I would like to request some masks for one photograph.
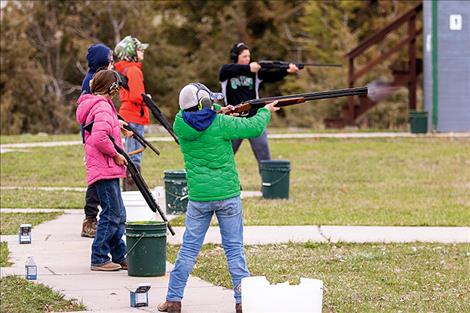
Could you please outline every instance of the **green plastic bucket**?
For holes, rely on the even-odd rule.
[[[164,173],[165,197],[166,199],[166,214],[180,214],[185,213],[188,201],[188,191],[187,187],[186,174],[185,170],[165,170]]]
[[[417,134],[418,133],[427,133],[428,125],[428,112],[424,111],[410,111],[409,114],[410,129],[411,133]]]
[[[287,199],[289,195],[289,185],[290,163],[288,160],[264,160],[260,162],[260,168],[262,180],[262,192],[263,198],[272,199],[279,198],[283,199]]]
[[[145,277],[152,276],[164,276],[166,269],[166,223],[157,221],[137,221],[126,223],[127,263],[128,261],[128,275],[131,276]]]

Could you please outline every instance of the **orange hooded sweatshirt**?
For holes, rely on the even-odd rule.
[[[141,62],[120,61],[115,64],[115,69],[127,77],[129,89],[121,88],[119,92],[119,96],[121,103],[119,113],[126,121],[143,125],[148,125],[150,121],[148,108],[144,102],[143,103],[142,93],[145,93],[144,81]]]

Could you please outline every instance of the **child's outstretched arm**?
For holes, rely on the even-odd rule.
[[[276,101],[266,105],[264,108],[259,109],[256,115],[249,118],[229,116],[221,116],[220,122],[224,133],[224,138],[231,140],[257,137],[261,135],[270,121],[271,116],[271,112],[277,111],[279,108],[274,106],[278,103]]]

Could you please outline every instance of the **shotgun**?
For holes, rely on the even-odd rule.
[[[261,68],[269,70],[276,69],[288,69],[290,63],[295,64],[299,69],[300,70],[307,66],[316,67],[342,67],[342,65],[340,64],[333,64],[311,63],[303,63],[293,62],[274,60],[262,60],[257,63],[261,66]]]
[[[158,155],[160,155],[160,151],[154,146],[144,138],[144,137],[137,133],[137,131],[129,125],[127,121],[120,115],[118,115],[118,118],[123,121],[127,123],[127,125],[123,125],[123,128],[129,131],[132,131],[133,133],[132,137],[138,141],[145,149],[147,146],[152,150]]]
[[[145,181],[139,172],[135,165],[131,160],[128,154],[121,148],[116,144],[114,139],[111,135],[109,138],[113,144],[116,151],[124,157],[128,163],[127,168],[138,188],[148,205],[150,209],[154,212],[158,212],[162,219],[166,224],[168,229],[172,235],[176,235],[164,213],[161,209],[158,204],[153,197]],[[84,131],[92,132],[93,125],[93,121],[83,127]]]
[[[168,229],[172,235],[176,235],[174,231],[168,220],[151,193],[145,181],[130,158],[125,151],[116,144],[113,137],[109,136],[109,137],[113,144],[117,152],[122,155],[128,161],[127,168],[142,195],[152,211],[154,212],[158,212],[162,219],[166,224]]]
[[[238,113],[242,116],[246,116],[250,110],[253,111],[265,106],[267,104],[277,100],[278,102],[276,107],[281,107],[293,105],[309,101],[340,97],[368,95],[368,87],[358,87],[354,88],[340,89],[328,91],[313,92],[283,96],[263,98],[250,100],[235,106],[232,110],[230,110],[224,114]]]

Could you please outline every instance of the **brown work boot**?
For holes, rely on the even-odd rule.
[[[123,261],[118,263],[121,267],[122,270],[128,270],[128,265],[127,260],[125,260]]]
[[[236,304],[235,309],[236,309],[236,313],[242,313],[242,304],[240,303],[238,304]]]
[[[96,234],[97,220],[96,218],[87,218],[83,221],[81,235],[83,237],[94,238]]]
[[[92,271],[117,271],[121,269],[121,265],[108,261],[108,262],[98,265],[91,265],[91,267],[90,267]]]
[[[137,186],[132,178],[133,177],[126,177],[128,178],[123,178],[123,191],[136,191],[138,190]]]
[[[159,312],[176,313],[181,313],[181,309],[182,307],[181,302],[175,301],[166,301],[162,303],[160,303],[157,307],[157,308]]]

